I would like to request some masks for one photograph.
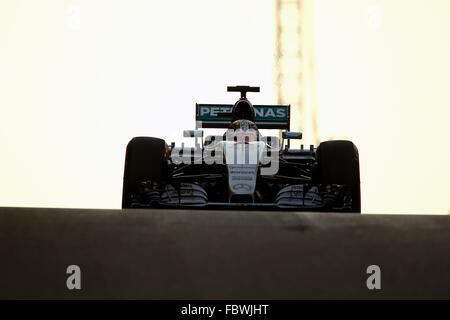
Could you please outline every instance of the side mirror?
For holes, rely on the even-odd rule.
[[[302,139],[302,133],[300,132],[296,132],[286,131],[282,133],[282,147],[284,144],[284,140],[287,139],[287,147],[289,150],[290,144],[290,139]]]
[[[184,130],[183,132],[183,136],[186,138],[190,138],[188,137],[195,138],[203,138],[203,130]]]
[[[198,139],[196,138],[200,138],[201,142],[201,148],[203,148],[203,135],[204,131],[202,130],[184,130],[183,132],[183,136],[186,138],[195,138],[195,144],[196,148],[199,148]]]
[[[285,139],[302,139],[302,133],[300,132],[294,132],[286,131],[282,133],[282,138]]]

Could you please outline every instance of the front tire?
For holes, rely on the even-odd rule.
[[[166,158],[167,154],[167,145],[164,140],[158,138],[148,137],[135,137],[127,145],[125,160],[123,184],[122,208],[131,208],[133,195],[136,195],[139,191],[139,182],[146,181],[160,182],[164,180],[167,174],[167,162]]]
[[[333,184],[348,185],[351,189],[352,204],[351,211],[357,213],[361,213],[360,177],[359,158],[358,148],[350,141],[340,140],[335,141],[329,141],[321,143],[317,149],[317,155],[319,182],[322,184]]]

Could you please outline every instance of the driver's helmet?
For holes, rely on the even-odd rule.
[[[249,120],[236,120],[230,125],[226,133],[226,141],[247,142],[258,141],[260,136],[259,131],[255,123]]]

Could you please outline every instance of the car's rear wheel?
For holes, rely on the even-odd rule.
[[[122,208],[131,208],[132,202],[132,196],[137,194],[139,190],[139,182],[146,181],[160,182],[164,180],[167,174],[167,162],[166,158],[167,154],[167,146],[164,140],[158,138],[146,137],[135,137],[127,145],[125,161],[123,185]]]
[[[350,141],[340,140],[335,141],[329,141],[321,143],[317,149],[318,171],[317,169],[319,183],[324,184],[333,184],[346,185],[350,187],[352,200],[351,211],[357,213],[361,212],[360,179],[359,156],[357,147]]]

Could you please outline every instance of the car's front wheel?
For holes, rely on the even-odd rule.
[[[167,154],[167,146],[164,140],[158,138],[148,137],[135,137],[127,145],[125,161],[123,184],[122,208],[132,208],[132,197],[139,192],[139,183],[145,181],[162,182],[167,174],[167,162],[166,158]]]
[[[360,179],[359,156],[357,147],[350,141],[340,140],[332,141],[322,142],[317,149],[318,175],[319,184],[331,184],[344,185],[349,186],[352,200],[351,211],[357,213],[361,212]]]

